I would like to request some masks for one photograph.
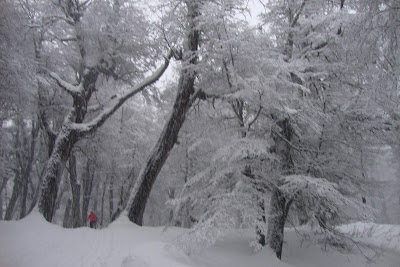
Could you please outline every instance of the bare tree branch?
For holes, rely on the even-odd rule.
[[[262,109],[262,105],[260,105],[257,113],[253,120],[248,124],[248,129],[250,129],[251,125],[257,120],[260,114]]]

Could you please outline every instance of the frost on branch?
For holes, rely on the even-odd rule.
[[[339,190],[339,186],[322,178],[315,178],[304,175],[292,175],[283,177],[283,183],[280,187],[280,189],[289,199],[293,198],[293,199],[306,207],[309,217],[316,219],[319,225],[325,229],[329,227],[328,224],[343,222],[347,222],[349,220],[372,220],[374,217],[373,209],[359,201],[343,194]]]
[[[228,144],[217,150],[210,161],[210,166],[193,176],[184,186],[179,197],[169,202],[174,209],[174,217],[180,219],[186,215],[185,209],[189,209],[196,222],[195,226],[186,234],[178,240],[179,246],[183,247],[189,254],[200,250],[213,244],[224,236],[226,232],[232,229],[254,227],[260,213],[258,204],[261,198],[267,203],[267,189],[264,185],[270,183],[271,175],[270,168],[276,160],[274,156],[269,153],[269,145],[265,140],[246,138],[232,138]],[[245,167],[251,165],[252,175],[244,174]]]
[[[214,244],[218,240],[224,237],[227,229],[231,229],[236,225],[232,217],[226,210],[222,207],[209,218],[203,222],[195,225],[189,232],[181,236],[177,239],[178,245],[185,253],[189,255],[200,251]]]
[[[215,154],[212,160],[214,164],[222,163],[225,164],[231,164],[235,162],[239,162],[243,160],[256,158],[261,159],[272,159],[273,157],[269,152],[269,144],[265,140],[259,139],[239,138],[237,139],[232,139],[229,144],[219,149]]]

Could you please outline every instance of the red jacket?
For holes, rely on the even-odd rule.
[[[89,221],[97,221],[97,217],[92,210],[88,217]]]

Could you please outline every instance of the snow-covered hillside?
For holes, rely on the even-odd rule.
[[[348,253],[340,252],[329,247],[323,251],[314,241],[303,241],[294,230],[287,229],[285,237],[283,256],[283,261],[279,261],[268,248],[254,254],[249,245],[251,238],[251,233],[241,232],[229,233],[226,238],[196,255],[186,255],[174,244],[177,237],[185,233],[185,229],[173,228],[168,228],[165,232],[163,228],[138,227],[122,217],[105,229],[95,230],[87,228],[73,229],[64,229],[57,225],[49,224],[37,214],[33,214],[20,221],[0,222],[0,267],[36,266],[40,267],[53,266],[118,266],[131,267],[152,266],[241,266],[347,266],[400,266],[400,252],[395,250],[385,252],[363,248],[364,252],[376,262],[369,262],[358,252]],[[370,244],[377,240],[376,245],[380,245],[380,237],[384,236],[385,240],[391,239],[387,232],[398,236],[400,226],[380,226],[372,227],[368,226],[370,230],[368,242]],[[362,224],[354,224],[343,229],[356,235],[359,240],[363,241],[362,229],[366,227]],[[399,248],[399,236],[391,240],[398,243],[390,248]]]

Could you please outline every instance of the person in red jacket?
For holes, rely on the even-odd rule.
[[[95,215],[93,211],[91,211],[88,217],[90,224],[90,228],[92,228],[96,229],[97,216]]]

